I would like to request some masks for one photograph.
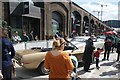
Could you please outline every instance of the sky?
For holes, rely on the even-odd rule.
[[[118,3],[120,0],[71,0],[74,2],[79,5],[79,6],[83,8],[89,12],[91,13],[98,18],[98,10],[100,12],[99,17],[100,21],[101,19],[101,3],[102,5],[106,5],[108,6],[103,6],[102,19],[102,21],[111,20],[118,20]]]

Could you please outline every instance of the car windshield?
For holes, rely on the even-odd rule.
[[[105,39],[105,36],[97,36],[97,38],[104,39]]]

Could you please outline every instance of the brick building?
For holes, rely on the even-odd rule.
[[[86,33],[89,35],[91,34],[95,34],[98,35],[108,29],[110,29],[109,26],[105,25],[102,21],[99,20],[94,16],[90,13],[79,6],[73,2],[67,0],[64,2],[44,2],[46,1],[40,2],[31,2],[33,3],[27,2],[4,2],[3,5],[3,11],[1,12],[5,12],[3,16],[5,21],[7,21],[9,26],[11,26],[11,32],[18,30],[21,34],[23,30],[27,32],[28,35],[29,33],[32,29],[34,33],[34,37],[37,36],[38,36],[39,39],[46,39],[46,36],[52,37],[57,32],[59,32],[64,35],[70,35],[70,34],[73,30],[79,35]]]

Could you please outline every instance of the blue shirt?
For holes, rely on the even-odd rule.
[[[2,38],[2,67],[6,67],[12,65],[12,59],[15,55],[15,51],[12,43],[6,38]],[[10,54],[10,52],[11,52],[11,53]]]

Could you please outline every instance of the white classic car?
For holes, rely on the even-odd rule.
[[[76,36],[78,37],[74,37],[73,40],[72,38],[70,42],[78,47],[83,46],[84,48],[86,44],[86,40],[87,40],[91,37],[87,36]],[[94,46],[97,48],[103,48],[104,44],[104,40],[97,40],[99,39],[95,37],[93,40]]]
[[[35,47],[30,49],[24,50],[20,50],[16,51],[16,55],[15,58],[17,61],[17,63],[27,69],[38,69],[38,73],[39,72],[42,74],[48,74],[48,73],[44,68],[44,64],[45,56],[48,50],[49,51],[53,48],[45,48]],[[64,51],[68,52],[68,55],[70,53],[76,56],[78,61],[81,61],[82,59],[83,54],[84,50],[84,48],[82,46],[77,48],[76,46],[71,43],[70,42],[69,46],[66,46],[64,50]],[[74,51],[73,52],[73,53],[70,52]]]
[[[44,64],[45,56],[48,50],[49,51],[53,48],[46,48],[36,47],[32,47],[34,48],[23,50],[18,50],[17,49],[15,58],[17,61],[17,63],[27,69],[38,69],[38,73],[39,72],[42,74],[48,74],[48,73],[44,68]],[[72,52],[73,50],[73,53],[72,54],[77,57],[77,59],[80,63],[82,60],[82,58],[85,47],[85,41],[90,37],[86,37],[88,38],[81,36],[83,37],[76,37],[72,39],[72,40],[67,43],[69,44],[65,47],[64,51],[68,52],[68,54]],[[104,43],[105,42],[101,42],[96,40],[94,42],[95,47],[98,48],[96,47],[102,48]]]

